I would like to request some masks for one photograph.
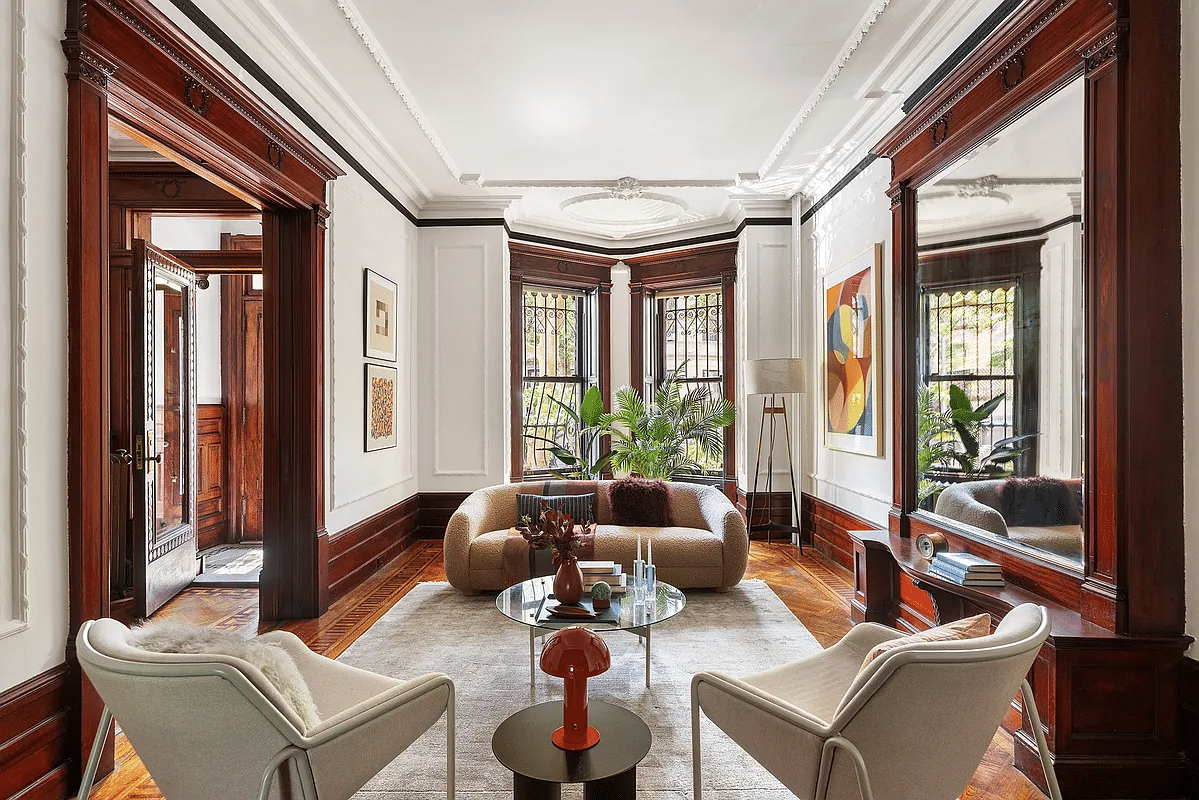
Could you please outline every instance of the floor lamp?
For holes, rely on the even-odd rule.
[[[756,530],[766,530],[768,545],[771,541],[771,532],[777,530],[795,533],[802,554],[802,530],[794,472],[791,441],[785,395],[805,392],[803,360],[796,358],[778,359],[754,359],[745,362],[745,383],[747,395],[763,395],[762,415],[752,493],[747,514],[747,525],[750,536]],[[758,494],[758,482],[761,470],[762,443],[767,425],[769,415],[769,446],[767,450],[767,476],[766,493],[769,499],[772,491],[773,465],[776,419],[781,417],[784,431],[794,513],[793,526],[777,523],[770,519],[771,503],[767,499],[767,522],[754,525],[753,516]]]

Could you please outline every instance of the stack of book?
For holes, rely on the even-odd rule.
[[[578,564],[583,575],[585,593],[589,592],[594,584],[599,581],[607,582],[610,586],[613,594],[623,593],[626,589],[626,577],[623,573],[620,564],[612,561],[588,561],[580,560]]]
[[[959,552],[939,552],[933,559],[930,565],[930,573],[963,586],[989,587],[1001,587],[1005,585],[1000,565],[969,553]]]

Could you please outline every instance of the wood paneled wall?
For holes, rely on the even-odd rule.
[[[77,787],[72,784],[69,773],[74,750],[70,727],[71,695],[67,680],[69,669],[66,664],[62,664],[0,694],[0,798],[27,800],[59,800],[70,796]]]
[[[220,404],[200,404],[197,408],[197,546],[200,550],[228,542],[228,523],[225,496],[226,474],[226,438],[227,424],[224,406]]]
[[[372,574],[414,542],[417,537],[417,519],[420,511],[421,495],[414,495],[330,537],[329,542],[329,595],[332,602],[350,592]]]
[[[803,528],[807,538],[807,542],[819,552],[840,566],[852,571],[854,547],[848,531],[878,530],[878,526],[870,523],[834,505],[814,496],[804,493],[802,497],[801,513],[803,517]]]

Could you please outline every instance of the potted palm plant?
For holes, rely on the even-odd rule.
[[[702,385],[686,390],[675,372],[658,387],[650,403],[644,402],[638,392],[630,387],[622,387],[615,395],[616,411],[601,415],[600,422],[604,432],[612,437],[611,467],[615,470],[646,478],[672,479],[678,477],[704,473],[704,462],[719,459],[723,452],[723,430],[735,421],[735,405],[726,399],[713,397],[708,387]]]
[[[551,474],[562,480],[599,480],[608,467],[612,452],[598,453],[605,431],[601,421],[604,414],[602,395],[598,387],[592,386],[584,393],[577,411],[549,394],[545,397],[558,407],[578,432],[577,442],[561,442],[537,435],[525,434],[525,438],[542,443],[543,447],[537,448],[553,455],[564,467],[550,470]]]

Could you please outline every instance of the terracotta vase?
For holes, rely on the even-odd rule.
[[[554,594],[559,603],[576,604],[582,598],[584,591],[583,577],[576,558],[570,558],[561,560],[554,578],[553,585]]]

